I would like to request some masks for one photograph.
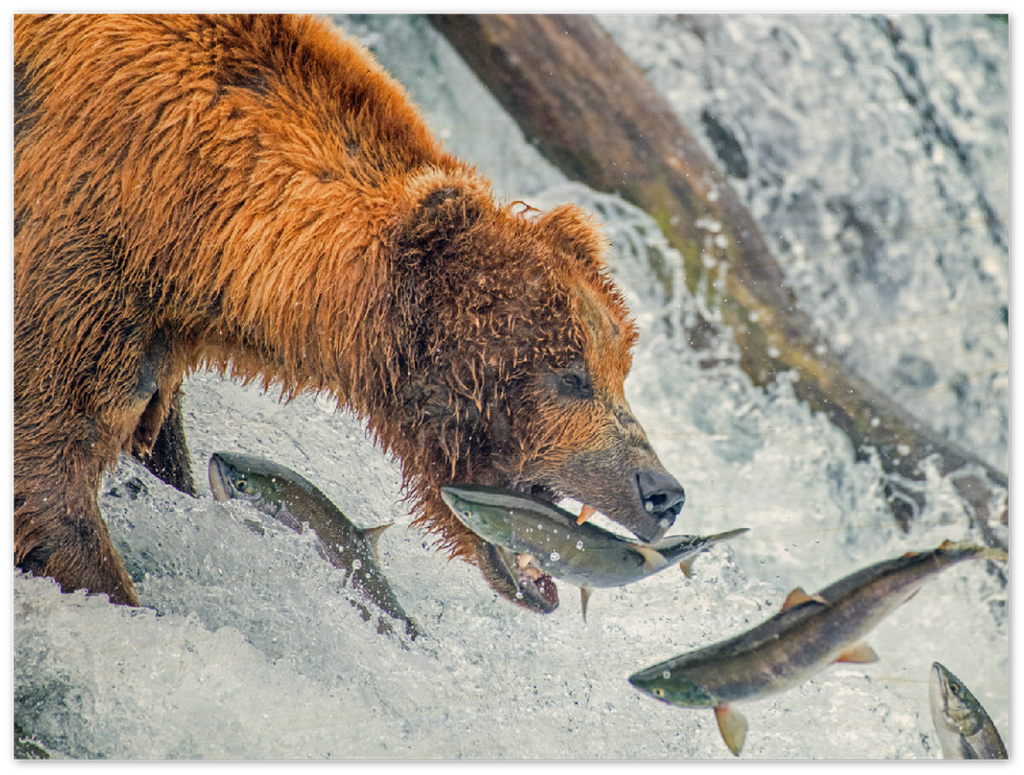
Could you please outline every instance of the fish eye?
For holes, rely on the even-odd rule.
[[[950,691],[954,694],[959,694],[960,690],[960,688],[957,684],[953,683],[949,684]]]
[[[244,479],[238,479],[235,483],[236,487],[240,490],[244,492],[247,486],[247,481]]]
[[[653,695],[658,698],[663,698],[665,694],[664,689],[656,687],[652,689]]]

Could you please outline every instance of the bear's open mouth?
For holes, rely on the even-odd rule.
[[[531,556],[512,552],[508,552],[510,569],[516,574],[518,585],[517,597],[522,594],[521,601],[529,606],[539,608],[545,612],[549,612],[558,607],[559,599],[557,587],[552,577],[541,570],[534,564]]]

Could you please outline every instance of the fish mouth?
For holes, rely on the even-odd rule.
[[[214,453],[210,458],[208,470],[209,483],[211,491],[216,501],[226,501],[231,499],[230,489],[228,484],[229,476],[227,464],[218,454]]]

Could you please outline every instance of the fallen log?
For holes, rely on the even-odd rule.
[[[740,351],[740,366],[758,386],[770,386],[781,373],[796,373],[793,391],[815,411],[823,412],[849,437],[860,460],[877,453],[885,478],[883,489],[896,522],[906,531],[923,505],[924,461],[933,458],[941,475],[947,476],[961,495],[970,518],[980,526],[989,544],[1006,548],[988,523],[994,514],[1007,523],[1007,475],[935,431],[843,365],[802,310],[754,220],[725,178],[646,78],[594,18],[586,16],[483,15],[433,15],[430,19],[545,157],[570,177],[602,192],[616,193],[654,217],[670,244],[683,255],[688,292],[702,296],[732,330]]]

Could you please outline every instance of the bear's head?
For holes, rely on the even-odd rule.
[[[569,204],[528,219],[511,206],[499,207],[474,176],[464,180],[431,180],[420,190],[394,244],[392,275],[396,279],[393,323],[400,345],[388,362],[393,387],[389,420],[374,429],[403,462],[406,484],[419,512],[416,522],[428,527],[452,553],[478,565],[493,588],[511,599],[538,610],[554,610],[558,593],[550,578],[476,537],[453,516],[440,497],[440,486],[452,483],[479,483],[527,492],[554,503],[568,497],[589,506],[648,542],[658,539],[673,523],[684,501],[683,488],[663,467],[627,403],[623,388],[638,334],[621,295],[607,275],[603,264],[604,238],[583,211]]]

